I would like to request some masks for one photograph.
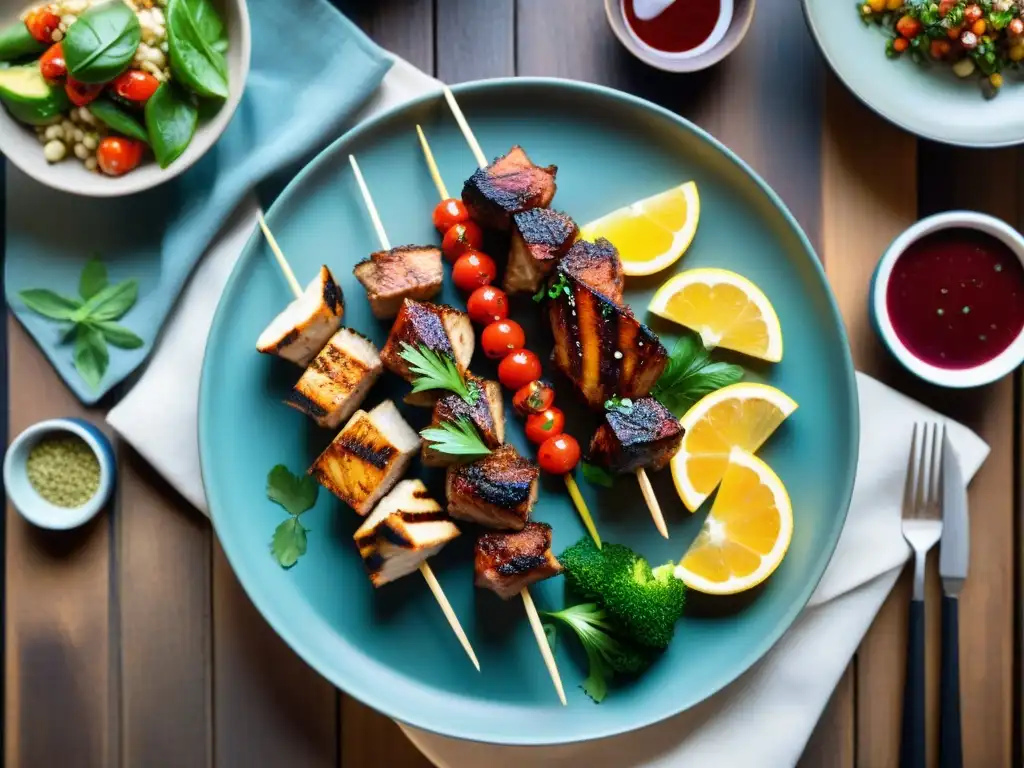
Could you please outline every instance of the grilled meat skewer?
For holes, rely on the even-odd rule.
[[[341,325],[344,312],[344,302],[342,290],[327,267],[322,266],[316,278],[310,282],[305,291],[276,316],[260,335],[256,344],[258,352],[279,356],[305,368]]]
[[[667,465],[680,446],[683,432],[678,419],[663,405],[653,397],[642,397],[633,401],[631,407],[609,409],[604,416],[604,423],[596,430],[589,447],[588,461],[601,466],[616,474],[632,473],[641,468],[660,470]]]
[[[446,422],[454,422],[463,417],[474,425],[486,446],[491,449],[496,449],[504,442],[505,424],[501,386],[497,381],[483,380],[468,373],[466,380],[468,386],[477,387],[481,394],[472,405],[466,402],[459,394],[451,393],[440,397],[435,404],[430,427],[437,427]],[[446,467],[460,462],[466,458],[434,450],[430,441],[424,441],[422,451],[422,462],[425,466]]]
[[[535,208],[512,215],[513,227],[503,286],[509,294],[521,292],[535,293],[563,256],[568,252],[579,232],[577,225],[568,215],[546,208]]]
[[[449,467],[446,482],[446,492],[449,514],[453,517],[493,528],[521,530],[526,525],[537,497],[539,466],[520,456],[511,445],[503,445],[487,456],[471,463]]]
[[[551,552],[552,526],[543,523],[529,522],[522,530],[513,532],[494,531],[481,534],[475,545],[475,586],[490,589],[503,599],[510,599],[532,584],[559,574],[562,570],[562,566]]]
[[[574,277],[587,286],[606,297],[619,306],[623,306],[624,270],[616,248],[606,238],[600,238],[595,242],[581,240],[574,243],[559,265],[565,273]]]
[[[430,246],[407,245],[373,253],[369,258],[358,263],[353,269],[353,273],[366,290],[373,314],[380,319],[392,318],[398,314],[404,299],[426,301],[436,296],[441,290],[443,279],[442,257],[440,249]]]
[[[545,208],[550,205],[556,190],[555,178],[557,171],[557,166],[539,167],[532,162],[522,147],[515,145],[504,155],[499,157],[486,167],[478,170],[465,182],[462,194],[463,201],[474,219],[483,226],[505,231],[511,226],[511,215],[534,208]]]

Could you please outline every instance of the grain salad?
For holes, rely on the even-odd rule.
[[[228,95],[226,27],[210,0],[60,0],[27,8],[14,23],[0,30],[0,100],[15,119],[33,128],[47,162],[78,161],[88,170],[118,177],[129,172],[151,157],[165,168],[184,152],[198,127],[200,109],[212,104],[214,112]]]

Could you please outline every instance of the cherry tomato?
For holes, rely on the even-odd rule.
[[[467,300],[467,310],[472,320],[478,324],[485,325],[506,318],[509,312],[507,294],[499,288],[491,286],[483,286],[474,290]]]
[[[501,360],[515,350],[520,349],[525,345],[525,334],[521,326],[513,320],[503,319],[492,323],[485,327],[481,335],[481,345],[487,358]]]
[[[114,92],[119,96],[129,101],[139,103],[147,101],[159,87],[159,81],[150,73],[140,70],[127,70],[112,81],[111,86]]]
[[[452,275],[455,286],[464,291],[472,291],[477,288],[488,285],[495,279],[497,273],[494,261],[484,253],[477,251],[469,251],[459,256],[453,267]]]
[[[541,412],[533,414],[527,417],[525,424],[525,432],[528,439],[535,444],[541,444],[549,438],[564,433],[565,419],[563,412],[558,407],[550,407]]]
[[[54,44],[43,53],[39,61],[41,74],[48,80],[56,80],[63,77],[67,74],[67,70],[63,52],[62,43],[59,42]]]
[[[449,198],[440,202],[433,211],[433,222],[438,231],[444,234],[457,224],[469,221],[470,217],[467,208],[461,200],[453,198]]]
[[[100,170],[104,173],[111,176],[120,176],[134,169],[141,162],[144,146],[142,142],[121,137],[109,136],[100,141],[97,151],[97,159]]]
[[[101,93],[103,86],[102,84],[88,84],[80,82],[68,76],[65,85],[65,91],[70,101],[76,106],[84,106],[95,100]]]
[[[39,42],[46,43],[52,42],[53,32],[59,28],[60,21],[60,17],[47,7],[44,7],[33,11],[28,14],[25,19],[26,26],[32,37]]]
[[[517,390],[541,376],[541,365],[538,356],[527,349],[517,349],[503,358],[498,367],[498,379],[507,388],[511,390]]]
[[[474,221],[466,221],[453,225],[444,235],[442,246],[443,253],[451,261],[457,260],[463,253],[481,248],[483,244],[483,231]]]
[[[538,450],[538,462],[543,470],[552,474],[563,475],[571,471],[579,461],[580,455],[580,448],[578,442],[570,435],[564,433],[548,438],[541,444]]]
[[[543,380],[535,380],[516,391],[513,400],[514,409],[522,416],[528,416],[532,414],[537,414],[551,407],[555,397],[555,390],[551,384]]]

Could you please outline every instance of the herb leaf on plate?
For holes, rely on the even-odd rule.
[[[428,390],[439,389],[451,391],[459,395],[469,404],[474,404],[480,395],[478,387],[469,387],[450,356],[441,354],[422,344],[414,346],[402,341],[400,355],[410,366],[410,372],[417,377],[413,384],[412,393]]]
[[[106,83],[122,73],[130,64],[141,41],[141,25],[135,13],[125,2],[115,1],[94,5],[79,16],[76,22],[69,27],[62,42],[63,53],[69,75],[80,82],[92,84]]]
[[[97,389],[109,364],[109,354],[106,342],[101,331],[93,327],[86,325],[78,327],[75,336],[74,364],[84,381],[93,389]]]
[[[108,283],[107,269],[98,256],[93,256],[85,265],[82,271],[79,282],[79,293],[83,300],[88,300],[107,287]]]
[[[198,123],[198,110],[191,97],[172,83],[162,83],[146,103],[145,110],[145,117],[149,140],[156,158],[162,169],[166,168],[183,153],[190,143],[195,133]]]
[[[422,437],[432,443],[431,448],[436,451],[453,455],[480,457],[488,455],[492,452],[483,441],[474,425],[467,418],[460,418],[453,422],[442,422],[439,427],[426,428],[420,432]]]
[[[94,323],[90,323],[90,325],[100,331],[105,339],[109,344],[122,349],[136,349],[142,347],[145,343],[143,339],[125,327],[114,322],[110,321],[102,321]]]
[[[288,569],[295,565],[299,558],[307,552],[307,530],[301,523],[298,517],[290,516],[276,527],[272,540],[271,549],[273,557],[283,568]]]
[[[171,71],[174,79],[201,97],[224,99],[228,97],[227,67],[224,55],[213,48],[212,43],[204,38],[204,31],[208,34],[209,22],[198,21],[192,8],[199,5],[193,0],[170,0],[165,11]]]
[[[66,298],[47,289],[28,289],[19,292],[19,297],[30,310],[45,317],[56,320],[69,320],[76,311],[82,307],[82,301]]]
[[[149,144],[150,138],[146,130],[138,120],[109,99],[100,98],[90,104],[89,108],[93,115],[114,132]]]
[[[300,515],[309,509],[315,504],[319,487],[315,479],[307,475],[298,476],[289,471],[286,466],[279,464],[272,468],[268,474],[266,491],[269,498],[280,505],[291,515],[296,516]]]
[[[602,467],[583,461],[581,464],[582,475],[587,482],[593,485],[597,485],[609,488],[614,487],[615,476]]]
[[[651,393],[677,417],[682,417],[692,405],[707,394],[739,381],[743,376],[744,370],[739,366],[723,362],[715,362],[698,338],[691,333],[680,338],[673,349],[666,367],[656,383]]]
[[[131,279],[114,284],[106,286],[86,301],[84,305],[78,310],[72,318],[75,322],[117,320],[124,316],[136,302],[138,294],[138,285],[136,280]]]

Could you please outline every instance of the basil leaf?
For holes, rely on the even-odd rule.
[[[102,334],[98,329],[87,326],[82,326],[77,330],[74,356],[74,364],[82,378],[91,389],[97,389],[107,369],[109,362],[109,355],[106,342]]]
[[[89,105],[90,112],[108,127],[111,131],[149,144],[149,136],[146,130],[135,118],[112,101],[105,99],[98,99]]]
[[[70,319],[76,322],[81,322],[87,320],[95,322],[120,319],[136,303],[138,292],[138,285],[136,280],[128,280],[114,285],[108,286],[87,301]]]
[[[30,310],[36,313],[55,320],[69,320],[82,305],[79,301],[61,296],[47,289],[30,289],[19,292],[19,297]]]
[[[116,347],[124,349],[136,349],[142,347],[145,343],[143,339],[125,327],[109,320],[89,324],[100,331],[107,342]]]
[[[155,156],[162,169],[166,168],[183,153],[191,141],[198,123],[198,111],[191,99],[178,88],[168,82],[160,85],[156,91],[146,103],[145,112],[146,123],[150,141]]]
[[[202,97],[223,99],[228,97],[227,68],[224,56],[213,49],[198,28],[188,0],[170,0],[165,13],[166,19],[171,71],[174,79]]]
[[[226,50],[225,26],[210,0],[186,0],[186,5],[189,11],[196,30],[201,38],[208,44],[215,49],[218,42],[223,42]]]
[[[593,485],[598,485],[609,488],[614,487],[614,476],[604,468],[587,462],[581,462],[581,468],[583,476],[587,482]]]
[[[83,300],[87,300],[93,297],[108,285],[107,271],[105,266],[97,256],[93,256],[86,264],[80,277],[79,288],[79,292]]]
[[[87,9],[68,29],[62,44],[68,74],[75,79],[85,83],[96,84],[108,82],[125,70],[132,61],[141,40],[141,28],[135,12],[120,0],[111,0]]]
[[[229,40],[225,37],[216,40],[211,43],[211,47],[215,52],[223,54],[227,52],[229,48]]]

